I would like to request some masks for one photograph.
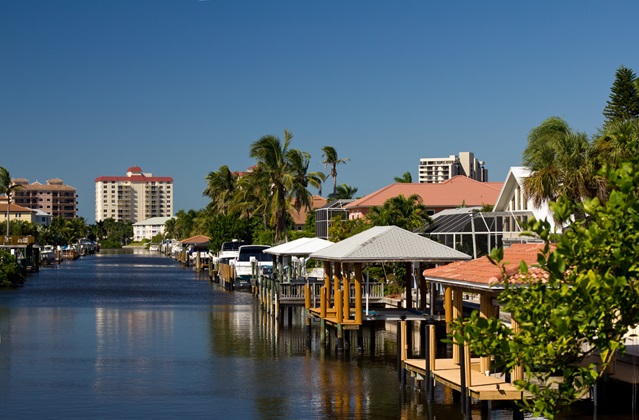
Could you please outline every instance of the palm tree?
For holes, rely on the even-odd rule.
[[[293,176],[293,182],[291,192],[293,207],[299,212],[302,208],[311,209],[313,202],[313,197],[308,188],[309,185],[319,189],[326,178],[325,174],[319,171],[308,172],[308,168],[310,164],[310,154],[296,149],[291,149],[288,154],[287,157],[291,172]]]
[[[616,167],[623,160],[633,157],[633,143],[639,142],[639,120],[638,118],[623,120],[616,120],[609,123],[604,130],[600,132],[594,143],[598,158],[600,161],[601,165],[606,164]]]
[[[20,189],[21,186],[13,183],[9,172],[5,167],[0,167],[0,194],[4,194],[7,198],[7,208],[6,223],[7,221],[6,235],[9,236],[10,234],[10,205],[15,191]]]
[[[353,187],[346,184],[340,184],[337,188],[336,192],[329,195],[328,198],[331,200],[348,199],[352,199],[358,191],[358,187]]]
[[[176,232],[176,219],[177,218],[173,217],[172,218],[168,220],[165,222],[164,237],[166,239],[177,239]]]
[[[411,173],[407,171],[400,177],[394,177],[394,181],[398,183],[412,183],[412,177]]]
[[[247,177],[262,198],[264,214],[269,223],[275,230],[275,241],[279,242],[283,237],[287,239],[287,233],[286,229],[289,210],[293,207],[291,203],[295,198],[295,206],[298,210],[303,207],[309,208],[312,196],[308,190],[308,185],[319,187],[323,176],[315,172],[308,173],[307,171],[311,155],[296,149],[289,149],[293,135],[285,129],[283,144],[277,136],[265,135],[250,146],[250,156],[258,161]]]
[[[227,214],[235,191],[238,178],[238,174],[230,171],[229,167],[227,165],[223,165],[216,171],[211,172],[206,176],[207,186],[202,195],[207,196],[211,199],[211,206],[214,211],[220,212],[223,214]]]
[[[572,201],[579,202],[586,198],[601,194],[594,175],[596,170],[594,149],[588,140],[586,134],[573,131],[565,121],[558,117],[551,117],[529,132],[528,143],[523,155],[523,163],[531,169],[531,175],[524,180],[524,191],[537,207],[548,201],[556,201],[559,196],[566,194]]]
[[[323,153],[322,157],[325,159],[321,162],[324,164],[325,170],[329,165],[331,169],[329,174],[333,179],[333,193],[337,193],[337,172],[336,168],[338,164],[342,164],[351,160],[348,158],[338,158],[338,154],[334,147],[330,146],[326,146],[321,149]]]
[[[418,194],[413,194],[407,198],[403,194],[389,199],[381,206],[373,206],[366,217],[371,224],[377,226],[381,226],[394,225],[412,231],[423,231],[432,221],[422,200]]]

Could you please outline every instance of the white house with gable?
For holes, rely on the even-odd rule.
[[[523,184],[525,179],[530,176],[531,172],[529,168],[525,167],[511,167],[504,183],[493,210],[495,212],[507,212],[528,211],[532,212],[535,218],[539,220],[548,219],[552,229],[559,233],[561,230],[561,226],[556,226],[550,209],[547,202],[538,207],[534,205],[532,199],[526,197]]]

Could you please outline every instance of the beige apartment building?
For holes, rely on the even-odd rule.
[[[460,152],[459,156],[451,155],[446,158],[421,158],[419,166],[419,183],[440,183],[458,175],[462,175],[480,182],[488,182],[488,172],[484,166],[484,162],[477,160],[472,152]]]
[[[41,210],[49,214],[53,218],[60,216],[70,219],[77,217],[77,189],[64,184],[62,179],[54,178],[47,180],[45,185],[37,181],[30,184],[28,180],[24,178],[17,178],[12,181],[21,187],[14,191],[13,202],[18,205],[35,210]]]
[[[150,173],[143,173],[141,167],[133,166],[128,169],[125,176],[102,176],[95,179],[96,200],[96,207],[95,218],[97,222],[110,218],[120,221],[130,221],[134,223],[155,217],[173,217],[173,179],[170,177],[154,176]]]

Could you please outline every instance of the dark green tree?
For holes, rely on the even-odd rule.
[[[510,313],[520,326],[517,332],[496,318],[481,318],[475,310],[469,319],[455,321],[452,327],[456,341],[468,344],[474,353],[481,356],[493,355],[498,369],[509,371],[522,364],[525,371],[524,379],[515,383],[531,397],[524,401],[526,408],[535,414],[551,418],[564,407],[572,403],[592,389],[616,355],[624,352],[627,329],[639,325],[639,249],[636,245],[639,241],[639,158],[635,157],[628,161],[621,162],[617,168],[608,167],[602,175],[608,181],[611,191],[604,205],[597,197],[577,202],[564,193],[551,207],[560,222],[567,223],[578,212],[587,216],[572,223],[559,238],[553,252],[549,242],[553,234],[547,221],[532,221],[529,229],[547,243],[537,260],[540,272],[533,276],[530,267],[520,263],[519,274],[524,280],[514,284],[506,274],[499,285],[504,288],[498,299],[502,311]],[[497,265],[503,254],[497,248],[491,255]],[[632,145],[636,157],[639,144],[635,141]]]
[[[614,81],[611,90],[610,98],[607,102],[603,112],[605,119],[604,127],[614,121],[631,119],[639,117],[639,94],[637,88],[637,79],[636,75],[631,69],[621,66],[616,72]]]
[[[8,251],[0,248],[0,286],[19,286],[25,283],[26,277],[27,276],[15,257]]]
[[[231,215],[217,214],[219,215],[212,216],[209,225],[209,229],[207,235],[210,239],[209,248],[214,252],[219,251],[223,243],[236,239],[249,243],[252,242],[254,228],[256,220],[248,218],[241,218]],[[256,223],[260,224],[259,219]]]

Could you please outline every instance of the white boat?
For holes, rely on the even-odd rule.
[[[56,260],[56,256],[55,247],[51,245],[45,245],[40,253],[40,259],[42,263],[51,264],[49,263],[54,263]]]
[[[273,256],[262,252],[271,246],[263,245],[244,245],[239,247],[239,252],[237,257],[234,262],[236,278],[235,287],[245,287],[250,286],[250,282],[253,275],[253,262],[255,262],[260,273],[265,274],[269,274],[272,272],[273,262]]]

